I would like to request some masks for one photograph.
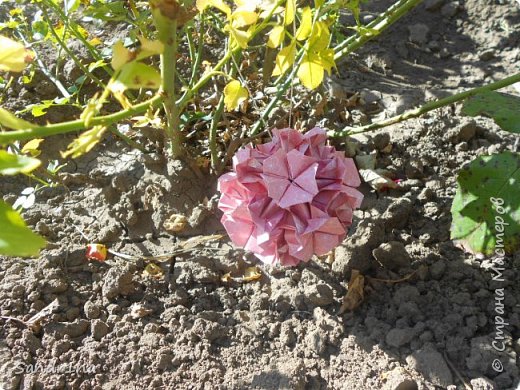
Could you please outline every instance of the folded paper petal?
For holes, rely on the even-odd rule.
[[[309,261],[313,255],[324,255],[342,242],[352,221],[353,211],[360,206],[363,196],[355,187],[359,186],[360,179],[353,160],[345,157],[343,153],[326,144],[327,134],[323,129],[315,128],[304,134],[292,129],[273,130],[273,137],[270,142],[253,147],[247,146],[238,151],[233,159],[233,172],[222,175],[219,179],[218,188],[222,194],[218,206],[223,213],[221,221],[234,244],[254,253],[264,263],[292,266]]]

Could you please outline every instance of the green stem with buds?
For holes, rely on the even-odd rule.
[[[367,34],[363,35],[358,33],[348,38],[343,42],[334,48],[334,59],[337,60],[350,54],[356,50],[364,44],[378,35],[391,25],[397,21],[414,7],[423,0],[400,0],[366,26],[366,27],[375,31],[375,34]],[[278,105],[278,101],[282,98],[289,87],[297,72],[298,64],[282,83],[279,87],[276,95],[269,103],[253,126],[249,134],[254,135],[259,131],[263,124],[262,122],[266,120],[273,109]]]
[[[367,29],[374,30],[375,34],[356,34],[346,39],[334,48],[334,59],[337,60],[350,54],[362,46],[368,41],[372,39],[409,12],[413,8],[423,0],[400,0],[390,7],[388,10],[381,14],[371,22],[365,26]]]
[[[180,130],[179,109],[176,103],[176,69],[178,44],[177,33],[177,20],[169,20],[165,23],[157,24],[160,38],[164,45],[164,51],[161,56],[161,68],[163,104],[165,110],[167,122],[166,129],[166,133],[171,143],[171,151],[173,158],[180,157],[183,153],[182,138],[182,134]]]
[[[493,83],[466,91],[441,99],[430,102],[420,107],[382,121],[373,123],[368,125],[355,128],[346,128],[340,131],[330,131],[328,136],[337,137],[342,137],[353,134],[357,134],[371,131],[404,121],[409,119],[418,117],[428,112],[463,100],[480,93],[500,89],[520,81],[520,72],[514,75]]]

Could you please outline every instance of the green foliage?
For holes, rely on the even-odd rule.
[[[457,180],[458,186],[451,210],[453,219],[451,230],[451,238],[461,240],[466,248],[478,253],[491,254],[496,247],[504,248],[506,253],[512,253],[520,247],[520,199],[518,195],[520,188],[520,155],[516,153],[506,152],[496,155],[480,157],[474,160],[460,172]]]
[[[38,254],[39,249],[45,246],[45,240],[30,230],[25,224],[19,213],[0,199],[0,254],[11,256],[34,256]],[[9,153],[0,149],[0,175],[13,175],[19,173],[29,173],[40,165],[40,161],[34,158]]]
[[[0,126],[5,127],[11,129],[21,130],[28,129],[35,127],[36,125],[32,124],[29,122],[24,120],[17,117],[13,114],[6,110],[0,107]]]
[[[37,256],[40,249],[44,247],[46,243],[44,239],[30,230],[26,225],[19,213],[12,209],[11,206],[0,200],[0,254],[11,256]]]
[[[467,100],[464,104],[462,112],[467,115],[472,116],[483,115],[492,118],[503,130],[516,133],[520,133],[520,97],[503,93],[492,91],[488,91],[474,96]]]
[[[20,173],[28,173],[37,168],[41,164],[40,160],[31,157],[9,153],[4,150],[0,150],[0,175],[14,175]]]

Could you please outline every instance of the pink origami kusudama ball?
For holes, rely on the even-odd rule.
[[[360,178],[355,163],[333,147],[326,145],[327,135],[323,129],[315,128],[304,134],[292,129],[274,130],[272,141],[254,147],[248,146],[239,150],[233,158],[233,172],[222,175],[217,183],[221,196],[218,207],[223,213],[221,221],[234,244],[254,253],[263,263],[274,264],[278,262],[285,266],[293,266],[310,260],[313,255],[324,255],[340,244],[352,222],[353,210],[360,206],[363,196],[355,187],[360,186]]]

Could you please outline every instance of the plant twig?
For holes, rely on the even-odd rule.
[[[387,28],[409,12],[413,8],[423,0],[400,0],[393,5],[385,12],[381,14],[374,20],[365,27],[371,30],[375,30],[375,34],[356,34],[346,39],[334,48],[334,60],[337,60],[353,52],[378,35]]]
[[[81,71],[91,79],[101,88],[106,88],[106,85],[98,78],[89,71],[87,67],[85,67],[77,57],[57,33],[55,30],[47,12],[45,8],[41,6],[42,13],[49,27],[49,30],[56,40],[60,46],[70,57],[81,70]]]
[[[475,88],[441,99],[430,102],[420,107],[392,117],[382,121],[355,128],[347,127],[339,131],[330,131],[328,136],[337,137],[342,137],[353,134],[357,134],[372,131],[413,118],[420,116],[428,112],[460,101],[480,93],[500,89],[520,81],[520,72],[499,81],[480,87]]]
[[[220,163],[218,159],[217,140],[217,127],[223,112],[224,106],[224,95],[222,94],[220,98],[219,102],[213,115],[209,135],[209,146],[211,158],[211,166],[214,171],[218,171],[219,169]]]
[[[36,138],[43,138],[48,136],[67,133],[85,129],[87,127],[83,119],[76,120],[43,126],[37,126],[26,129],[0,132],[0,145],[7,144],[18,140],[21,141]],[[135,105],[127,109],[111,114],[92,118],[89,123],[90,127],[98,125],[106,126],[136,115],[144,113],[151,107],[156,107],[161,103],[162,99],[161,95],[157,95],[152,98],[144,102]]]
[[[377,32],[375,34],[365,35],[358,33],[349,38],[334,48],[335,53],[334,58],[336,60],[351,53],[360,47],[369,40],[378,35],[408,12],[408,11],[423,0],[401,0],[384,13],[380,15],[372,22],[366,26]],[[295,67],[280,86],[275,96],[266,107],[257,121],[253,126],[249,134],[252,135],[256,134],[262,126],[262,122],[266,120],[272,110],[278,103],[290,85],[297,72],[298,66]]]
[[[171,19],[165,16],[161,15],[156,18],[156,24],[159,34],[159,38],[164,45],[164,50],[161,56],[161,65],[162,87],[161,93],[163,97],[163,104],[167,118],[166,133],[171,143],[171,148],[172,158],[178,158],[183,154],[182,139],[182,135],[180,131],[179,108],[176,104],[176,87],[177,55],[178,45],[177,28],[178,24],[176,19]]]

